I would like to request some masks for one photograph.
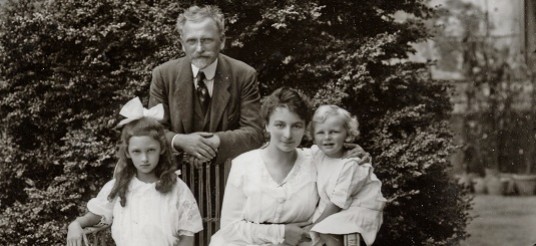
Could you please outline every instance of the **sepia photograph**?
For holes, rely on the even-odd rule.
[[[0,209],[0,245],[133,246],[467,246],[536,246],[536,35],[536,0],[255,0],[188,1],[184,0],[0,0]]]

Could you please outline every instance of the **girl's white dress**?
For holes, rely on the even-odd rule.
[[[294,166],[281,184],[276,183],[269,174],[261,157],[259,149],[244,153],[233,160],[231,170],[227,181],[222,208],[221,229],[212,236],[210,246],[233,245],[281,245],[284,240],[284,223],[302,222],[310,220],[318,201],[318,196],[316,188],[316,173],[311,162],[311,155],[302,150],[298,149],[298,156]]]
[[[108,196],[114,184],[115,179],[110,181],[102,188],[97,197],[90,200],[87,205],[88,209],[93,213],[102,216],[106,222],[110,223],[113,221],[111,229],[113,238],[117,246],[173,245],[178,241],[177,236],[181,235],[192,236],[203,229],[201,216],[195,199],[187,185],[179,178],[170,192],[163,194],[156,190],[154,183],[145,183],[134,177],[129,184],[126,196],[126,207],[121,207],[118,196],[113,201],[108,201]]]
[[[386,201],[381,192],[381,182],[373,172],[373,167],[369,164],[363,164],[359,165],[357,159],[348,159],[330,158],[320,151],[315,151],[313,158],[313,162],[318,172],[317,181],[317,186],[320,198],[319,205],[314,214],[313,221],[316,221],[330,202],[343,209],[341,211],[330,216],[315,225],[311,230],[323,234],[348,234],[357,232],[361,234],[366,244],[371,245],[374,241],[383,221],[382,211],[385,205]]]

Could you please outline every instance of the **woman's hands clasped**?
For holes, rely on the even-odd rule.
[[[294,223],[286,224],[285,227],[285,236],[284,245],[296,246],[305,241],[310,241],[310,238],[308,226],[312,224],[312,222],[300,222],[298,223]]]

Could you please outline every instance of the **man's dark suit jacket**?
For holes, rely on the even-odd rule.
[[[221,140],[216,159],[213,163],[220,164],[246,151],[257,148],[262,144],[262,120],[260,116],[260,97],[255,69],[245,63],[220,53],[214,80],[213,94],[211,101],[209,132],[217,134]],[[164,106],[165,114],[164,122],[169,130],[166,134],[169,143],[176,133],[192,133],[192,125],[200,122],[193,122],[194,116],[194,86],[190,60],[186,57],[171,60],[153,69],[150,91],[149,108],[161,102]]]

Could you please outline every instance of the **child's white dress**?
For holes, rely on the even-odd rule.
[[[348,234],[357,232],[361,234],[366,244],[371,245],[374,241],[383,221],[382,213],[386,200],[382,195],[381,190],[381,182],[373,173],[373,167],[369,164],[363,164],[359,165],[357,159],[348,159],[330,158],[320,151],[316,151],[314,154],[313,162],[317,170],[317,186],[320,198],[320,201],[312,220],[316,221],[330,202],[343,209],[341,211],[330,216],[315,225],[311,230],[323,234]]]
[[[87,205],[88,209],[93,213],[102,216],[109,223],[113,222],[111,230],[113,238],[117,246],[157,245],[161,246],[174,245],[178,240],[177,236],[181,235],[192,236],[203,229],[201,216],[195,199],[187,185],[179,178],[170,192],[163,194],[156,190],[154,183],[145,183],[134,177],[129,184],[126,196],[126,207],[121,207],[118,196],[112,201],[108,201],[108,196],[114,184],[115,179],[110,181],[102,188],[97,197],[90,200]]]

